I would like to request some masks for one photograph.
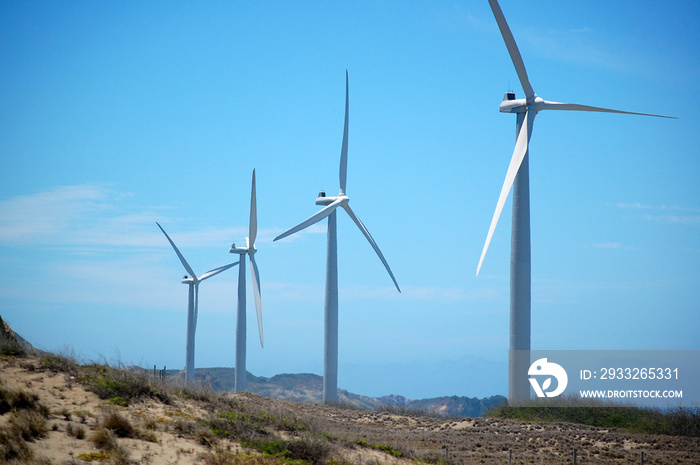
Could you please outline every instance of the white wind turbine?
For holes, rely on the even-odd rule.
[[[538,112],[542,110],[572,110],[650,116],[670,118],[666,116],[607,109],[583,105],[547,101],[537,96],[531,86],[520,53],[497,0],[488,0],[493,12],[521,84],[525,93],[525,99],[515,99],[515,94],[507,91],[500,106],[501,113],[516,113],[516,137],[515,148],[489,229],[476,272],[478,276],[497,223],[511,187],[513,185],[513,223],[511,239],[510,278],[510,350],[508,364],[508,399],[516,401],[530,399],[530,387],[527,381],[527,373],[530,363],[527,353],[530,349],[530,197],[528,151],[532,130],[532,125]]]
[[[337,263],[337,242],[336,209],[342,206],[369,242],[388,272],[398,291],[401,291],[388,264],[379,248],[367,229],[349,206],[349,199],[346,193],[348,139],[349,96],[348,87],[348,74],[346,70],[346,90],[345,117],[339,174],[340,187],[338,197],[326,197],[325,192],[321,192],[316,200],[316,204],[326,206],[320,211],[298,225],[285,232],[274,239],[276,241],[306,228],[328,217],[327,242],[327,265],[326,272],[324,340],[324,368],[323,397],[324,403],[338,403],[337,382],[338,360],[338,286]]]
[[[198,303],[199,283],[236,265],[238,263],[232,263],[209,271],[198,278],[175,244],[161,226],[156,222],[176,253],[185,269],[190,274],[183,277],[182,284],[189,284],[188,311],[186,349],[185,379],[188,384],[194,380],[195,335],[198,313]]]
[[[497,223],[512,185],[514,190],[511,248],[510,333],[509,376],[509,399],[517,401],[529,399],[530,393],[530,386],[526,379],[530,361],[526,351],[530,351],[530,291],[531,287],[530,242],[529,174],[528,151],[535,115],[542,110],[566,110],[615,113],[669,118],[664,116],[607,109],[583,105],[546,101],[536,95],[529,81],[522,58],[497,0],[488,0],[524,91],[526,99],[515,99],[515,93],[507,92],[499,107],[501,112],[516,114],[516,144],[477,268],[478,275]]]
[[[245,259],[247,254],[250,258],[251,272],[257,316],[261,347],[263,347],[263,334],[261,301],[260,282],[258,268],[253,255],[257,252],[254,244],[257,234],[257,215],[255,170],[253,170],[249,227],[249,235],[246,239],[246,247],[237,248],[234,242],[228,252],[239,254],[238,302],[237,309],[236,338],[235,371],[234,392],[246,391],[246,282]]]

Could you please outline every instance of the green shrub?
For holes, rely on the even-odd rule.
[[[567,406],[545,406],[534,402],[519,406],[513,407],[506,405],[499,406],[488,412],[488,416],[513,419],[530,422],[567,422],[605,428],[620,428],[633,433],[660,434],[676,436],[683,436],[700,437],[700,409],[696,408],[659,409],[615,406],[604,406],[594,407],[583,405],[577,405],[572,399],[562,401]]]
[[[107,399],[107,402],[116,405],[124,407],[128,407],[129,403],[124,399],[121,397],[118,396]]]
[[[205,453],[201,457],[202,465],[279,465],[281,464],[290,465],[296,462],[295,461],[268,456],[241,454],[243,453],[233,453],[220,447],[216,447],[213,451]],[[296,461],[299,465],[303,465],[300,461]]]
[[[79,372],[79,365],[73,357],[65,355],[50,354],[46,354],[41,357],[41,368],[48,371],[64,373],[77,376]]]
[[[26,351],[18,344],[10,343],[0,344],[0,355],[12,356],[19,357],[26,355]]]
[[[109,454],[102,451],[97,452],[83,453],[76,455],[78,459],[89,462],[97,461],[102,462],[107,462],[110,458]]]
[[[246,440],[250,440],[261,435],[267,435],[262,423],[249,415],[243,414],[236,412],[226,412],[219,414],[217,417],[205,422],[214,435],[231,439]]]
[[[361,439],[357,439],[354,443],[360,446],[382,451],[390,455],[397,457],[401,457],[404,455],[402,452],[387,445],[374,443],[369,443],[365,440]]]
[[[302,439],[286,441],[282,440],[261,440],[242,441],[241,445],[248,448],[256,450],[264,455],[294,460],[299,460],[309,464],[323,464],[330,453],[330,448],[328,444],[324,442]]]
[[[150,379],[139,371],[128,370],[124,367],[115,368],[104,364],[93,364],[82,367],[80,381],[90,390],[103,399],[107,399],[119,405],[123,405],[135,400],[146,398],[152,398],[157,399],[167,404],[170,400],[167,395],[161,389],[154,386]]]

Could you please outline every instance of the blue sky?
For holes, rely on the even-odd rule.
[[[322,372],[325,227],[320,225],[273,244],[272,238],[314,213],[318,190],[337,193],[346,68],[351,78],[348,189],[352,207],[377,240],[403,291],[399,295],[372,249],[346,215],[339,215],[340,347],[339,386],[364,395],[402,394],[414,398],[444,395],[482,396],[507,393],[510,199],[504,210],[479,278],[474,274],[515,141],[515,117],[497,111],[506,89],[524,95],[487,1],[460,2],[32,2],[3,2],[0,6],[0,220],[0,313],[22,335],[41,348],[73,351],[83,357],[179,368],[184,366],[187,287],[180,283],[184,270],[154,221],[160,222],[199,274],[238,259],[227,252],[232,241],[244,243],[247,232],[251,172],[257,172],[259,227],[257,258],[262,285],[265,350],[259,347],[249,290],[248,370],[265,377],[284,372]],[[544,112],[536,119],[530,151],[533,268],[532,343],[534,349],[700,349],[700,159],[697,141],[700,100],[700,5],[696,2],[519,2],[504,0],[500,3],[518,44],[535,91],[544,99],[676,116],[678,120],[573,112]],[[196,366],[233,366],[237,269],[232,269],[201,284]]]

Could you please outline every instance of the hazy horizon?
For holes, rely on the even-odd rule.
[[[257,262],[260,270],[265,348],[259,348],[252,289],[248,290],[247,370],[261,377],[286,372],[323,373],[323,302],[326,246],[325,222],[275,243],[271,239],[319,210],[314,202],[319,190],[337,194],[347,68],[349,75],[349,145],[347,189],[351,205],[379,245],[402,290],[400,295],[364,237],[346,216],[338,217],[339,317],[339,387],[364,395],[399,394],[414,398],[454,395],[474,397],[507,393],[511,199],[505,207],[478,278],[476,268],[515,142],[515,117],[497,111],[506,90],[524,96],[487,0],[466,2],[250,3],[167,3],[6,2],[0,6],[0,269],[5,277],[0,288],[0,314],[29,342],[48,350],[71,348],[85,358],[184,367],[187,299],[182,266],[155,222],[159,221],[198,274],[239,259],[228,252],[231,243],[244,244],[248,228],[251,172],[256,168],[258,217]],[[700,156],[696,140],[700,97],[693,84],[700,79],[700,2],[614,2],[500,1],[536,93],[544,99],[679,117],[673,120],[635,116],[570,112],[543,112],[536,118],[530,150],[532,263],[532,349],[700,349]],[[233,366],[237,270],[233,268],[200,284],[195,367]]]

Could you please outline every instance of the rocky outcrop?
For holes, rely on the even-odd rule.
[[[0,315],[0,354],[9,355],[36,354],[38,351],[23,338],[15,333],[7,322],[3,320]]]

